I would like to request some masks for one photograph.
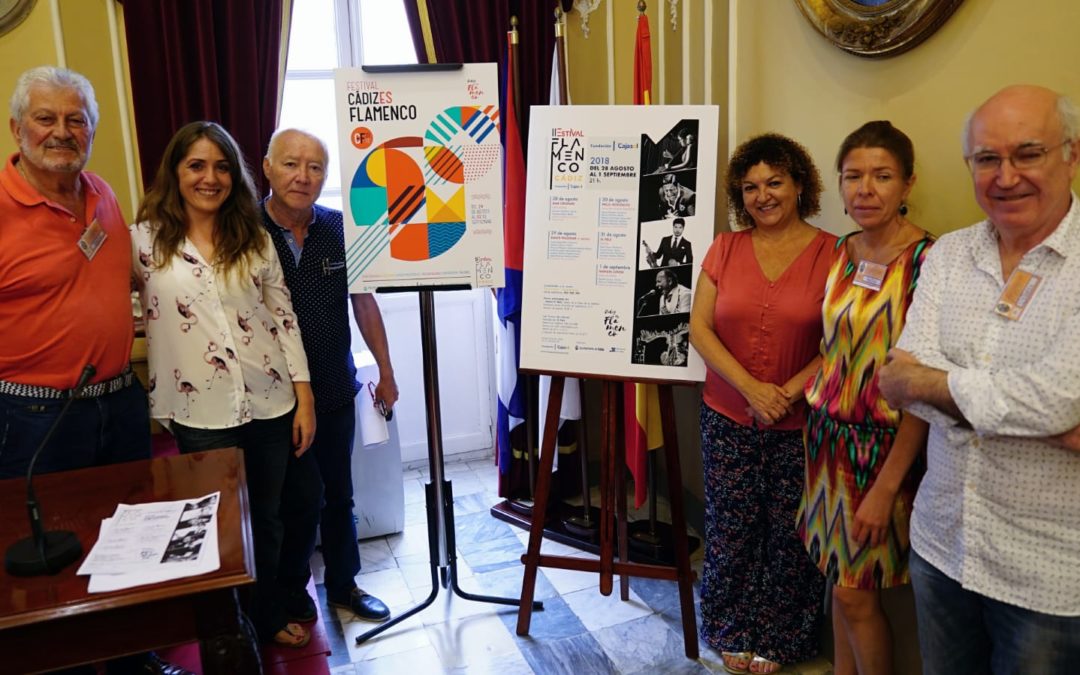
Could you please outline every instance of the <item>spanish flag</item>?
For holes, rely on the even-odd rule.
[[[640,507],[647,497],[647,452],[663,446],[663,437],[661,425],[657,385],[626,383],[624,387],[624,417],[626,462],[634,480],[635,488],[635,507]],[[642,11],[638,17],[634,56],[634,104],[651,105],[652,72],[651,41],[647,15]]]

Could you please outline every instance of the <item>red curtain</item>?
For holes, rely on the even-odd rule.
[[[259,165],[277,121],[279,52],[282,24],[282,0],[124,0],[124,14],[139,151],[144,185],[150,184],[166,145],[177,129],[188,122],[205,119],[221,123],[238,142],[263,193],[267,189]]]
[[[554,41],[554,10],[561,3],[564,13],[572,9],[572,0],[405,0],[405,6],[419,63],[427,63],[427,58],[417,3],[425,3],[431,29],[436,58],[441,63],[462,63],[500,62],[505,51],[506,33],[510,28],[510,16],[517,16],[519,36],[517,57],[519,85],[521,89],[522,107],[517,111],[523,142],[527,142],[530,105],[549,103],[551,70]]]

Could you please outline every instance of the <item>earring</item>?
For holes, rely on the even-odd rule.
[[[902,216],[906,216],[908,212],[908,206],[904,203],[902,202],[898,210],[900,215]]]
[[[801,192],[799,193],[797,193],[797,206],[801,208]]]

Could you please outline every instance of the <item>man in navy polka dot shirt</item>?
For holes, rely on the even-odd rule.
[[[312,621],[316,618],[315,604],[305,590],[310,576],[309,560],[315,548],[316,530],[321,532],[327,602],[351,610],[361,619],[380,623],[391,615],[385,603],[358,588],[354,579],[361,568],[353,513],[351,455],[355,426],[354,398],[360,389],[352,356],[348,310],[350,303],[361,335],[374,356],[380,373],[374,397],[390,410],[398,398],[385,330],[377,302],[370,294],[349,294],[345,263],[342,212],[315,205],[325,181],[328,152],[320,139],[300,130],[286,129],[274,133],[262,165],[272,191],[263,204],[264,224],[277,249],[308,358],[317,416],[317,437],[307,454],[291,460],[296,466],[305,461],[318,463],[317,472],[310,465],[289,467],[314,478],[304,482],[307,489],[282,495],[282,517],[285,527],[279,577],[286,607],[292,621]]]

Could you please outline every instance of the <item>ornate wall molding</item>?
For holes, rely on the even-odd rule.
[[[34,5],[36,0],[0,0],[0,35],[12,30],[28,16]]]
[[[581,29],[584,37],[587,39],[590,33],[589,22],[589,15],[598,9],[602,0],[574,0],[573,9],[577,10],[581,17]]]
[[[840,49],[856,55],[871,58],[893,56],[911,49],[926,39],[941,26],[960,4],[963,0],[793,0],[817,31]]]

